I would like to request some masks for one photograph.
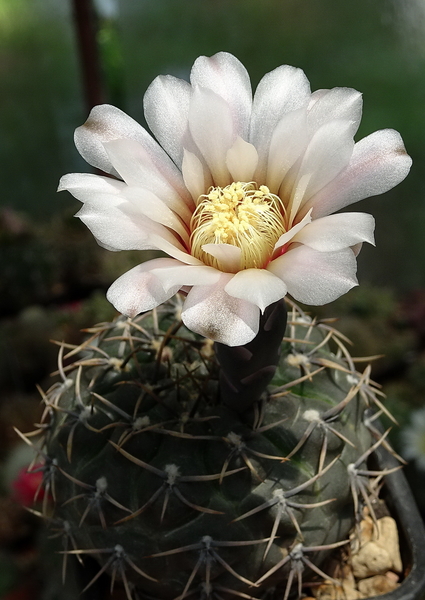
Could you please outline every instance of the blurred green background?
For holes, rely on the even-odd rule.
[[[403,426],[408,422],[412,411],[424,404],[425,384],[425,48],[425,0],[109,0],[93,1],[96,46],[99,54],[104,101],[115,104],[143,124],[142,97],[155,75],[169,73],[187,79],[195,57],[225,50],[234,54],[246,65],[255,86],[263,74],[284,63],[304,68],[313,89],[346,86],[360,90],[364,96],[364,113],[357,140],[382,127],[398,129],[413,160],[412,172],[402,184],[382,197],[367,199],[352,208],[375,215],[377,248],[364,247],[359,258],[359,287],[332,305],[320,310],[321,315],[341,317],[340,328],[355,340],[354,355],[387,354],[374,367],[374,377],[385,386],[389,405]],[[89,232],[73,216],[80,204],[68,194],[55,194],[61,174],[90,170],[73,147],[73,130],[87,118],[89,107],[86,99],[75,14],[76,0],[0,0],[0,353],[0,461],[8,457],[16,439],[11,428],[14,423],[25,430],[37,416],[39,397],[34,385],[54,369],[56,349],[48,343],[49,338],[78,342],[80,328],[115,315],[103,297],[106,288],[118,275],[141,260],[137,253],[111,253],[99,248]],[[418,499],[425,507],[424,491],[418,490]],[[78,0],[79,4],[91,5],[90,0]],[[0,599],[2,595],[2,574],[0,569]],[[0,523],[0,564],[2,543]]]

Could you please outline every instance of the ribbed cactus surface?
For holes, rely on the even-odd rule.
[[[288,322],[276,370],[268,370],[270,382],[262,395],[238,407],[225,387],[236,388],[225,374],[233,372],[231,359],[223,349],[187,330],[179,320],[179,297],[132,320],[123,317],[90,329],[87,340],[78,348],[62,345],[59,354],[59,381],[44,394],[46,409],[41,426],[44,436],[44,484],[52,499],[49,517],[64,537],[64,550],[84,560],[85,554],[98,558],[101,572],[123,581],[128,598],[256,598],[273,597],[274,590],[287,597],[292,587],[301,591],[301,582],[325,577],[323,562],[330,550],[344,542],[369,495],[375,472],[368,471],[366,461],[375,446],[383,441],[374,437],[374,426],[365,417],[365,409],[379,402],[378,392],[368,378],[369,370],[358,373],[341,336],[327,321],[315,321],[293,304],[288,304]],[[250,379],[245,376],[241,397],[249,396]]]

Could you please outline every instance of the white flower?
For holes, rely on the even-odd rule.
[[[411,423],[401,431],[402,455],[407,459],[415,460],[417,467],[425,472],[425,408],[422,408],[413,412],[411,416]]]
[[[363,241],[373,243],[374,217],[363,213],[329,214],[367,196],[383,193],[405,179],[411,163],[399,134],[392,130],[378,131],[355,144],[353,140],[361,118],[361,93],[349,88],[311,91],[303,70],[283,65],[262,78],[253,99],[249,77],[243,65],[229,53],[219,53],[210,58],[198,57],[191,71],[191,84],[171,76],[158,76],[145,93],[144,102],[146,121],[159,143],[137,123],[118,109],[108,105],[94,107],[86,123],[76,130],[75,141],[80,154],[92,165],[118,178],[72,173],[62,178],[59,189],[68,190],[84,204],[77,216],[88,226],[100,244],[109,250],[158,249],[170,256],[144,262],[119,278],[110,288],[107,296],[118,310],[129,316],[154,308],[180,290],[187,293],[181,317],[188,328],[229,346],[247,344],[258,332],[260,311],[289,293],[303,303],[318,305],[334,300],[356,285],[356,255]]]

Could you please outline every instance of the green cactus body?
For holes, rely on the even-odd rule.
[[[291,582],[320,575],[324,559],[331,548],[345,541],[360,509],[356,496],[367,484],[366,460],[374,441],[363,414],[374,397],[374,389],[355,369],[340,335],[325,322],[315,322],[292,304],[277,370],[262,397],[240,412],[222,402],[219,383],[219,368],[212,343],[188,331],[178,319],[178,299],[132,320],[122,318],[93,328],[90,338],[78,349],[70,350],[74,362],[60,369],[63,379],[45,394],[45,483],[54,499],[53,520],[63,526],[68,549],[79,556],[94,555],[102,565],[101,570],[123,580],[128,597],[167,599],[188,597],[261,598],[276,589],[288,595]]]

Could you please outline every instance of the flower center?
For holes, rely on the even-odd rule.
[[[285,233],[284,218],[285,209],[280,198],[270,192],[269,188],[263,185],[258,187],[255,183],[234,182],[224,188],[218,187],[212,187],[207,194],[199,196],[197,207],[191,219],[191,236],[190,240],[192,255],[201,260],[207,265],[220,268],[219,260],[203,250],[203,245],[208,244],[227,244],[239,247],[241,251],[241,269],[256,268],[262,268],[270,259],[277,241],[281,235]]]

